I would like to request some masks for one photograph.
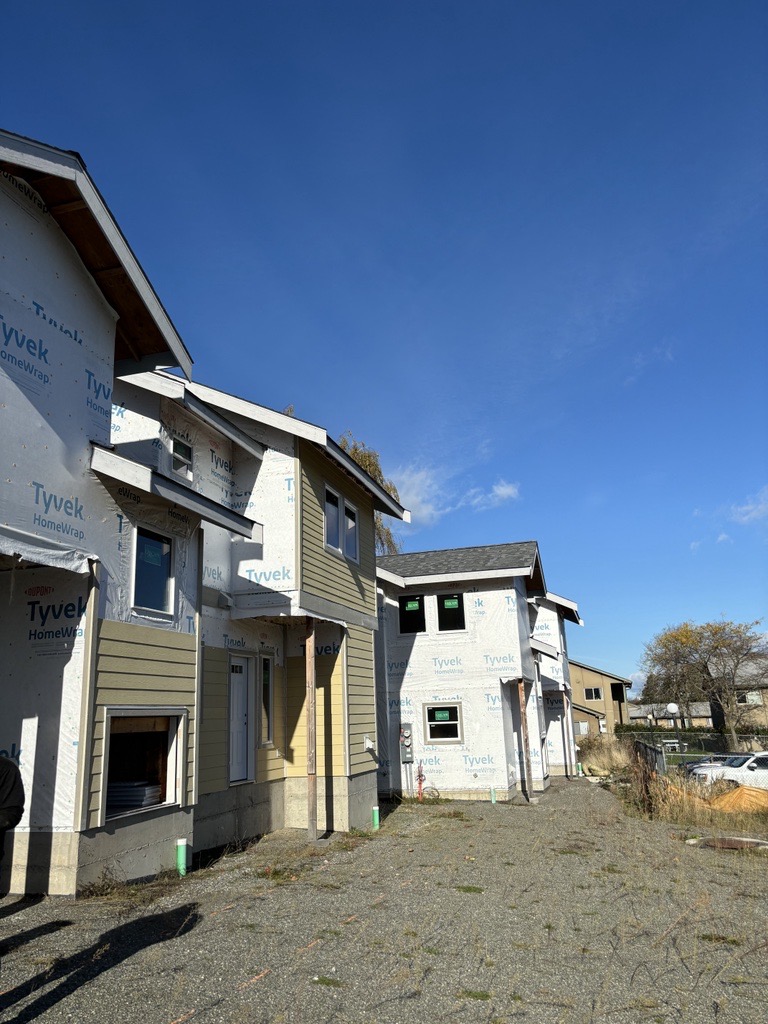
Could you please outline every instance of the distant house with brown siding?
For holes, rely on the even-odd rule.
[[[628,724],[630,720],[627,693],[632,684],[630,680],[601,669],[597,668],[569,659],[570,677],[572,689],[574,729],[577,736],[602,733],[613,734],[617,725]]]

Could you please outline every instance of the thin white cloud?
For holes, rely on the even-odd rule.
[[[726,532],[721,532],[717,538],[717,543],[733,543],[731,538]]]
[[[744,525],[759,521],[768,518],[768,486],[764,486],[755,497],[751,497],[742,505],[735,505],[730,508],[730,517],[732,521]]]
[[[657,370],[659,366],[674,363],[674,355],[671,346],[658,345],[648,350],[636,353],[632,360],[632,370],[623,382],[627,386],[633,384],[650,368]]]
[[[630,673],[629,678],[632,684],[633,697],[639,695],[645,685],[646,677],[645,673],[640,672]]]
[[[690,544],[690,548],[691,552],[695,553],[699,549],[701,545],[701,541],[692,541]]]
[[[467,508],[480,512],[492,509],[511,501],[518,500],[520,495],[519,484],[500,479],[488,489],[473,487],[466,490],[459,485],[452,474],[437,467],[411,466],[398,469],[391,474],[399,493],[402,504],[411,511],[411,521],[416,526],[432,526],[445,516],[462,508]]]

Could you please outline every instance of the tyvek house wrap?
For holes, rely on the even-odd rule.
[[[133,534],[132,515],[140,509],[142,522],[187,538],[192,524],[169,520],[168,509],[121,494],[117,484],[110,493],[90,469],[92,443],[109,444],[112,404],[115,316],[62,232],[30,189],[22,193],[0,175],[0,221],[5,258],[0,261],[0,411],[3,441],[3,471],[0,477],[0,553],[46,567],[2,573],[4,611],[0,624],[4,655],[3,700],[0,746],[18,759],[27,791],[27,811],[21,827],[60,830],[73,828],[74,776],[80,717],[88,562],[99,561],[101,616],[142,621],[130,608]],[[178,594],[182,613],[187,606],[188,579],[196,579],[188,548],[182,542],[178,554]],[[177,621],[151,623],[176,629]]]
[[[385,659],[379,654],[378,666],[386,675],[386,728],[380,720],[384,709],[379,702],[379,788],[403,788],[399,749],[400,724],[408,723],[414,734],[414,771],[421,760],[426,783],[442,792],[508,790],[521,778],[524,767],[512,720],[517,698],[506,681],[535,677],[531,652],[521,638],[527,639],[527,610],[523,586],[490,586],[464,593],[465,631],[438,632],[433,599],[425,598],[427,625],[425,633],[406,635],[399,634],[397,597],[379,596]],[[442,703],[460,703],[463,729],[462,743],[429,743],[425,735],[424,707]],[[526,710],[532,744],[534,778],[543,779],[542,763],[536,740],[539,732],[538,705],[535,692],[530,693]]]

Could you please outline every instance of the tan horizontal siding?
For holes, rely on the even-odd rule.
[[[105,767],[105,708],[112,705],[159,706],[179,706],[187,709],[187,748],[184,752],[187,793],[191,795],[194,776],[194,739],[196,724],[196,663],[197,641],[194,635],[132,624],[101,620],[98,627],[96,661],[95,716],[91,751],[87,800],[88,810],[88,827],[99,826],[101,790]]]
[[[199,753],[200,763],[198,790],[201,796],[228,788],[229,704],[228,690],[229,684],[229,655],[226,650],[206,645],[203,650],[200,743]]]
[[[340,775],[345,773],[343,684],[342,655],[316,657],[316,764],[318,776]],[[291,753],[286,765],[286,773],[291,777],[305,776],[307,763],[306,690],[305,661],[303,657],[288,658],[287,675],[289,720],[286,746]]]
[[[347,643],[348,652],[347,671],[348,715],[348,739],[350,754],[350,771],[352,775],[371,770],[372,764],[371,754],[364,749],[364,738],[366,734],[375,740],[375,710],[373,634],[370,630],[357,626],[350,626],[348,630]]]

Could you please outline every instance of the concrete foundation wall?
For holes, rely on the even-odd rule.
[[[318,831],[323,832],[347,832],[354,828],[369,829],[372,823],[372,808],[378,804],[376,773],[375,769],[370,772],[349,778],[339,777],[325,778],[318,776],[317,783],[318,796],[317,817]],[[285,827],[307,828],[307,783],[305,778],[287,778],[285,793]]]
[[[191,844],[193,823],[193,810],[176,808],[148,812],[140,817],[129,815],[122,819],[110,819],[104,827],[82,833],[79,838],[79,861],[77,873],[77,888],[98,883],[106,878],[113,878],[119,881],[129,881],[152,877],[161,872],[176,869],[176,839],[185,839]]]
[[[76,891],[76,874],[78,837],[76,833],[56,832],[24,832],[8,832],[5,839],[5,852],[0,879],[0,892],[8,891],[15,894],[28,893],[47,893],[53,895],[73,895]]]
[[[213,794],[202,796],[195,809],[194,852],[235,844],[285,827],[284,794],[285,781],[281,780],[267,783],[244,783]]]

